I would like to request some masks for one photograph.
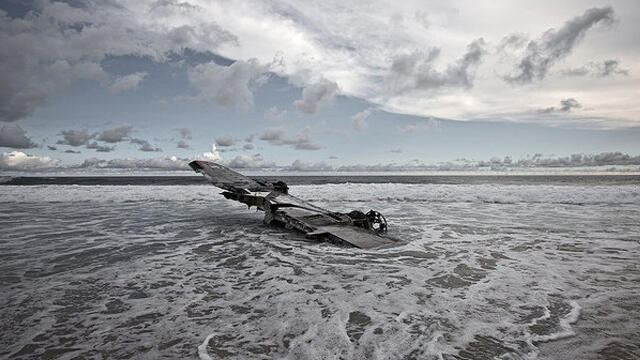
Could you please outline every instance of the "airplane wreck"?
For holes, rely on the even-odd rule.
[[[264,224],[282,225],[288,229],[295,229],[305,234],[309,238],[341,244],[345,244],[365,249],[395,244],[398,240],[385,236],[389,226],[384,216],[377,211],[371,210],[366,213],[356,210],[346,213],[335,212],[324,209],[289,194],[287,184],[281,181],[273,182],[267,182],[249,178],[226,167],[212,162],[195,160],[188,164],[194,171],[203,175],[215,186],[224,190],[221,194],[226,198],[246,204],[250,208],[254,206],[265,212]]]

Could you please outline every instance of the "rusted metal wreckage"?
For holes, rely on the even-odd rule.
[[[215,186],[224,190],[221,194],[226,198],[244,203],[250,208],[254,206],[265,212],[264,223],[284,225],[287,229],[295,229],[304,233],[308,237],[342,244],[346,244],[365,249],[395,244],[397,240],[385,235],[388,227],[387,222],[383,215],[373,209],[366,213],[356,210],[346,213],[335,212],[324,209],[289,194],[287,184],[281,181],[273,182],[267,182],[256,179],[252,179],[216,163],[196,160],[188,164],[194,171],[203,175]]]

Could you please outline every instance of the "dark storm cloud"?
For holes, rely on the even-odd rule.
[[[543,113],[562,112],[568,112],[572,110],[573,109],[577,109],[582,107],[582,106],[576,99],[572,98],[568,98],[560,101],[560,106],[558,107],[549,107],[539,111]]]
[[[586,75],[601,77],[609,77],[617,75],[625,76],[629,76],[629,70],[621,68],[619,61],[614,59],[611,59],[600,62],[591,62],[584,66],[577,68],[561,70],[561,74],[569,76],[588,76]]]
[[[302,99],[296,100],[294,104],[298,110],[304,113],[311,114],[317,112],[319,108],[331,104],[339,89],[336,82],[322,79],[320,81],[304,88],[302,92]]]
[[[550,29],[545,32],[540,39],[529,42],[524,56],[519,63],[515,74],[504,77],[507,82],[520,84],[529,83],[535,80],[543,80],[549,69],[554,63],[570,54],[573,49],[582,39],[587,31],[597,24],[611,24],[614,20],[614,10],[610,7],[594,8],[589,9],[582,15],[574,18],[568,21],[558,30]]]
[[[130,137],[131,131],[133,130],[133,126],[129,124],[123,124],[123,125],[110,129],[105,130],[98,134],[97,140],[102,141],[109,143],[115,143],[123,141]]]
[[[158,147],[154,147],[146,140],[138,138],[130,138],[130,143],[139,145],[140,147],[137,149],[144,152],[160,152],[163,150],[162,149]]]
[[[460,59],[448,65],[444,71],[440,71],[434,68],[434,61],[440,56],[440,49],[434,48],[427,52],[417,51],[410,54],[401,55],[394,58],[392,63],[391,68],[386,80],[388,84],[395,93],[404,93],[416,90],[431,90],[443,87],[458,87],[469,88],[473,87],[473,82],[474,76],[472,72],[472,68],[480,64],[483,56],[486,52],[484,48],[485,44],[484,40],[481,38],[470,43],[467,47],[467,51]]]
[[[281,126],[276,128],[265,128],[259,138],[261,140],[267,141],[272,145],[280,146],[285,145],[290,145],[294,148],[300,150],[318,150],[322,148],[322,146],[312,141],[309,136],[310,128],[306,126],[302,131],[292,138],[288,137],[285,133],[285,129]]]
[[[94,80],[117,91],[135,89],[144,76],[140,73],[118,78],[105,72],[100,63],[108,56],[130,55],[148,58],[157,62],[166,61],[168,53],[179,53],[186,48],[199,50],[214,48],[222,43],[238,42],[234,36],[209,20],[193,25],[172,26],[165,24],[156,27],[154,22],[161,22],[174,13],[184,11],[177,2],[166,1],[161,12],[156,12],[143,22],[138,21],[140,8],[115,5],[114,1],[78,1],[68,2],[42,0],[30,2],[33,11],[21,15],[25,17],[12,17],[0,9],[0,101],[0,121],[13,121],[29,116],[40,106],[46,103],[50,95],[67,87],[75,80]]]
[[[234,143],[233,137],[230,135],[225,135],[215,139],[215,142],[217,146],[224,147],[229,147],[233,145]]]
[[[20,149],[25,149],[32,148],[38,146],[30,138],[26,136],[26,132],[19,126],[14,124],[8,124],[3,126],[0,130],[0,147],[4,147]]]
[[[85,130],[64,130],[60,132],[63,137],[63,140],[58,140],[57,144],[74,146],[75,147],[85,145],[87,144],[89,140],[93,138],[96,134],[90,134]]]

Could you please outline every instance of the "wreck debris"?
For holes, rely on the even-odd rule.
[[[280,224],[289,229],[294,229],[304,233],[308,237],[343,244],[347,244],[361,248],[372,248],[396,243],[398,241],[384,235],[389,228],[385,217],[374,209],[366,213],[356,210],[347,213],[333,212],[316,206],[304,200],[288,194],[288,185],[282,181],[268,182],[249,178],[219,164],[211,162],[195,160],[188,164],[195,171],[205,176],[213,185],[224,190],[221,194],[226,198],[246,204],[249,208],[253,206],[265,212],[264,224]]]

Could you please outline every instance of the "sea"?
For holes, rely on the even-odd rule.
[[[342,212],[376,209],[389,221],[389,235],[400,240],[395,246],[366,250],[313,241],[286,229],[262,224],[263,213],[226,199],[202,177],[181,176],[5,177],[0,187],[0,359],[604,359],[640,359],[640,176],[392,176],[290,176],[277,178],[289,183],[290,193],[324,208]]]

